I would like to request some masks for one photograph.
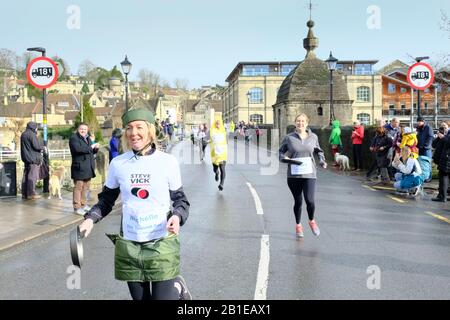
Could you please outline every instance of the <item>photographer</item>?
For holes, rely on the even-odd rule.
[[[378,169],[380,170],[381,176],[381,182],[386,185],[390,181],[387,168],[389,164],[389,161],[387,157],[388,151],[392,144],[392,140],[386,135],[386,130],[382,127],[378,127],[376,130],[376,135],[370,147],[371,152],[375,153],[375,157]]]
[[[443,122],[437,133],[433,142],[432,143],[432,147],[434,150],[433,156],[432,158],[434,163],[438,165],[439,183],[439,192],[436,198],[433,198],[432,201],[441,202],[446,202],[447,200],[446,196],[448,187],[448,181],[450,173],[450,161],[448,157],[450,153],[450,138],[448,135],[448,127],[447,123]]]

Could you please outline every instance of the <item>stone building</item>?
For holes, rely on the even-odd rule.
[[[323,127],[328,126],[330,122],[330,73],[325,62],[317,58],[314,51],[318,46],[319,40],[314,36],[313,32],[314,22],[311,20],[306,23],[309,29],[307,37],[304,39],[303,44],[307,52],[305,59],[285,78],[278,92],[276,103],[273,105],[274,119],[274,127],[280,130],[280,136],[286,135],[287,127],[294,124],[295,116],[301,113],[305,113],[310,118],[310,126]],[[333,73],[333,99],[334,113],[331,117],[340,121],[342,125],[348,125],[352,124],[352,100],[350,100],[346,84],[342,74],[338,70]]]

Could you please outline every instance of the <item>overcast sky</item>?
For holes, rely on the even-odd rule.
[[[31,46],[41,46],[47,48],[48,56],[59,55],[68,62],[72,73],[77,73],[79,62],[88,58],[95,64],[109,69],[121,62],[126,53],[133,64],[130,80],[136,80],[139,69],[146,68],[158,73],[170,83],[176,78],[187,78],[191,88],[206,85],[225,84],[226,78],[239,61],[301,61],[306,54],[301,41],[307,34],[306,22],[309,18],[308,0],[129,0],[125,1],[81,0],[44,0],[40,1],[4,0],[1,5],[2,10],[0,47],[11,49],[20,54]],[[338,1],[314,0],[312,17],[316,24],[314,31],[320,42],[316,54],[325,61],[331,49],[336,58],[343,60],[378,59],[377,69],[396,59],[409,63],[412,56],[430,56],[437,60],[441,55],[450,53],[450,36],[439,29],[441,9],[450,16],[450,0],[419,1],[415,0],[342,0]]]

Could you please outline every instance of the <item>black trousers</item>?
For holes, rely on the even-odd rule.
[[[36,194],[35,188],[37,182],[39,178],[39,173],[40,165],[36,164],[25,164],[24,169],[21,187],[22,189],[22,198],[27,198],[32,196]]]
[[[354,168],[357,169],[361,169],[363,168],[362,161],[362,145],[360,144],[353,144],[352,150],[353,149]]]
[[[219,174],[219,170],[220,172],[220,185],[224,185],[225,178],[226,176],[226,172],[225,168],[226,164],[226,161],[222,161],[219,165],[213,164],[213,170],[216,175]]]
[[[296,224],[300,224],[301,216],[302,194],[306,202],[308,216],[310,221],[314,219],[315,207],[315,189],[316,179],[292,178],[288,178],[287,182],[292,194],[294,198],[294,209],[293,207],[296,223]]]
[[[154,282],[128,282],[128,286],[133,300],[179,300],[180,295],[177,289],[174,285],[175,281],[172,279],[170,280]]]
[[[449,183],[450,173],[444,172],[440,170],[439,169],[438,175],[439,173],[439,192],[438,196],[442,198],[442,199],[446,199],[447,194],[448,190]]]

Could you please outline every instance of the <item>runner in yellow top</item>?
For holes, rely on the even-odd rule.
[[[211,147],[211,160],[213,165],[213,169],[215,174],[215,180],[219,182],[219,170],[220,172],[220,183],[218,187],[220,191],[222,191],[226,174],[225,169],[227,158],[227,135],[221,118],[215,119],[215,121],[209,133],[210,137]]]

